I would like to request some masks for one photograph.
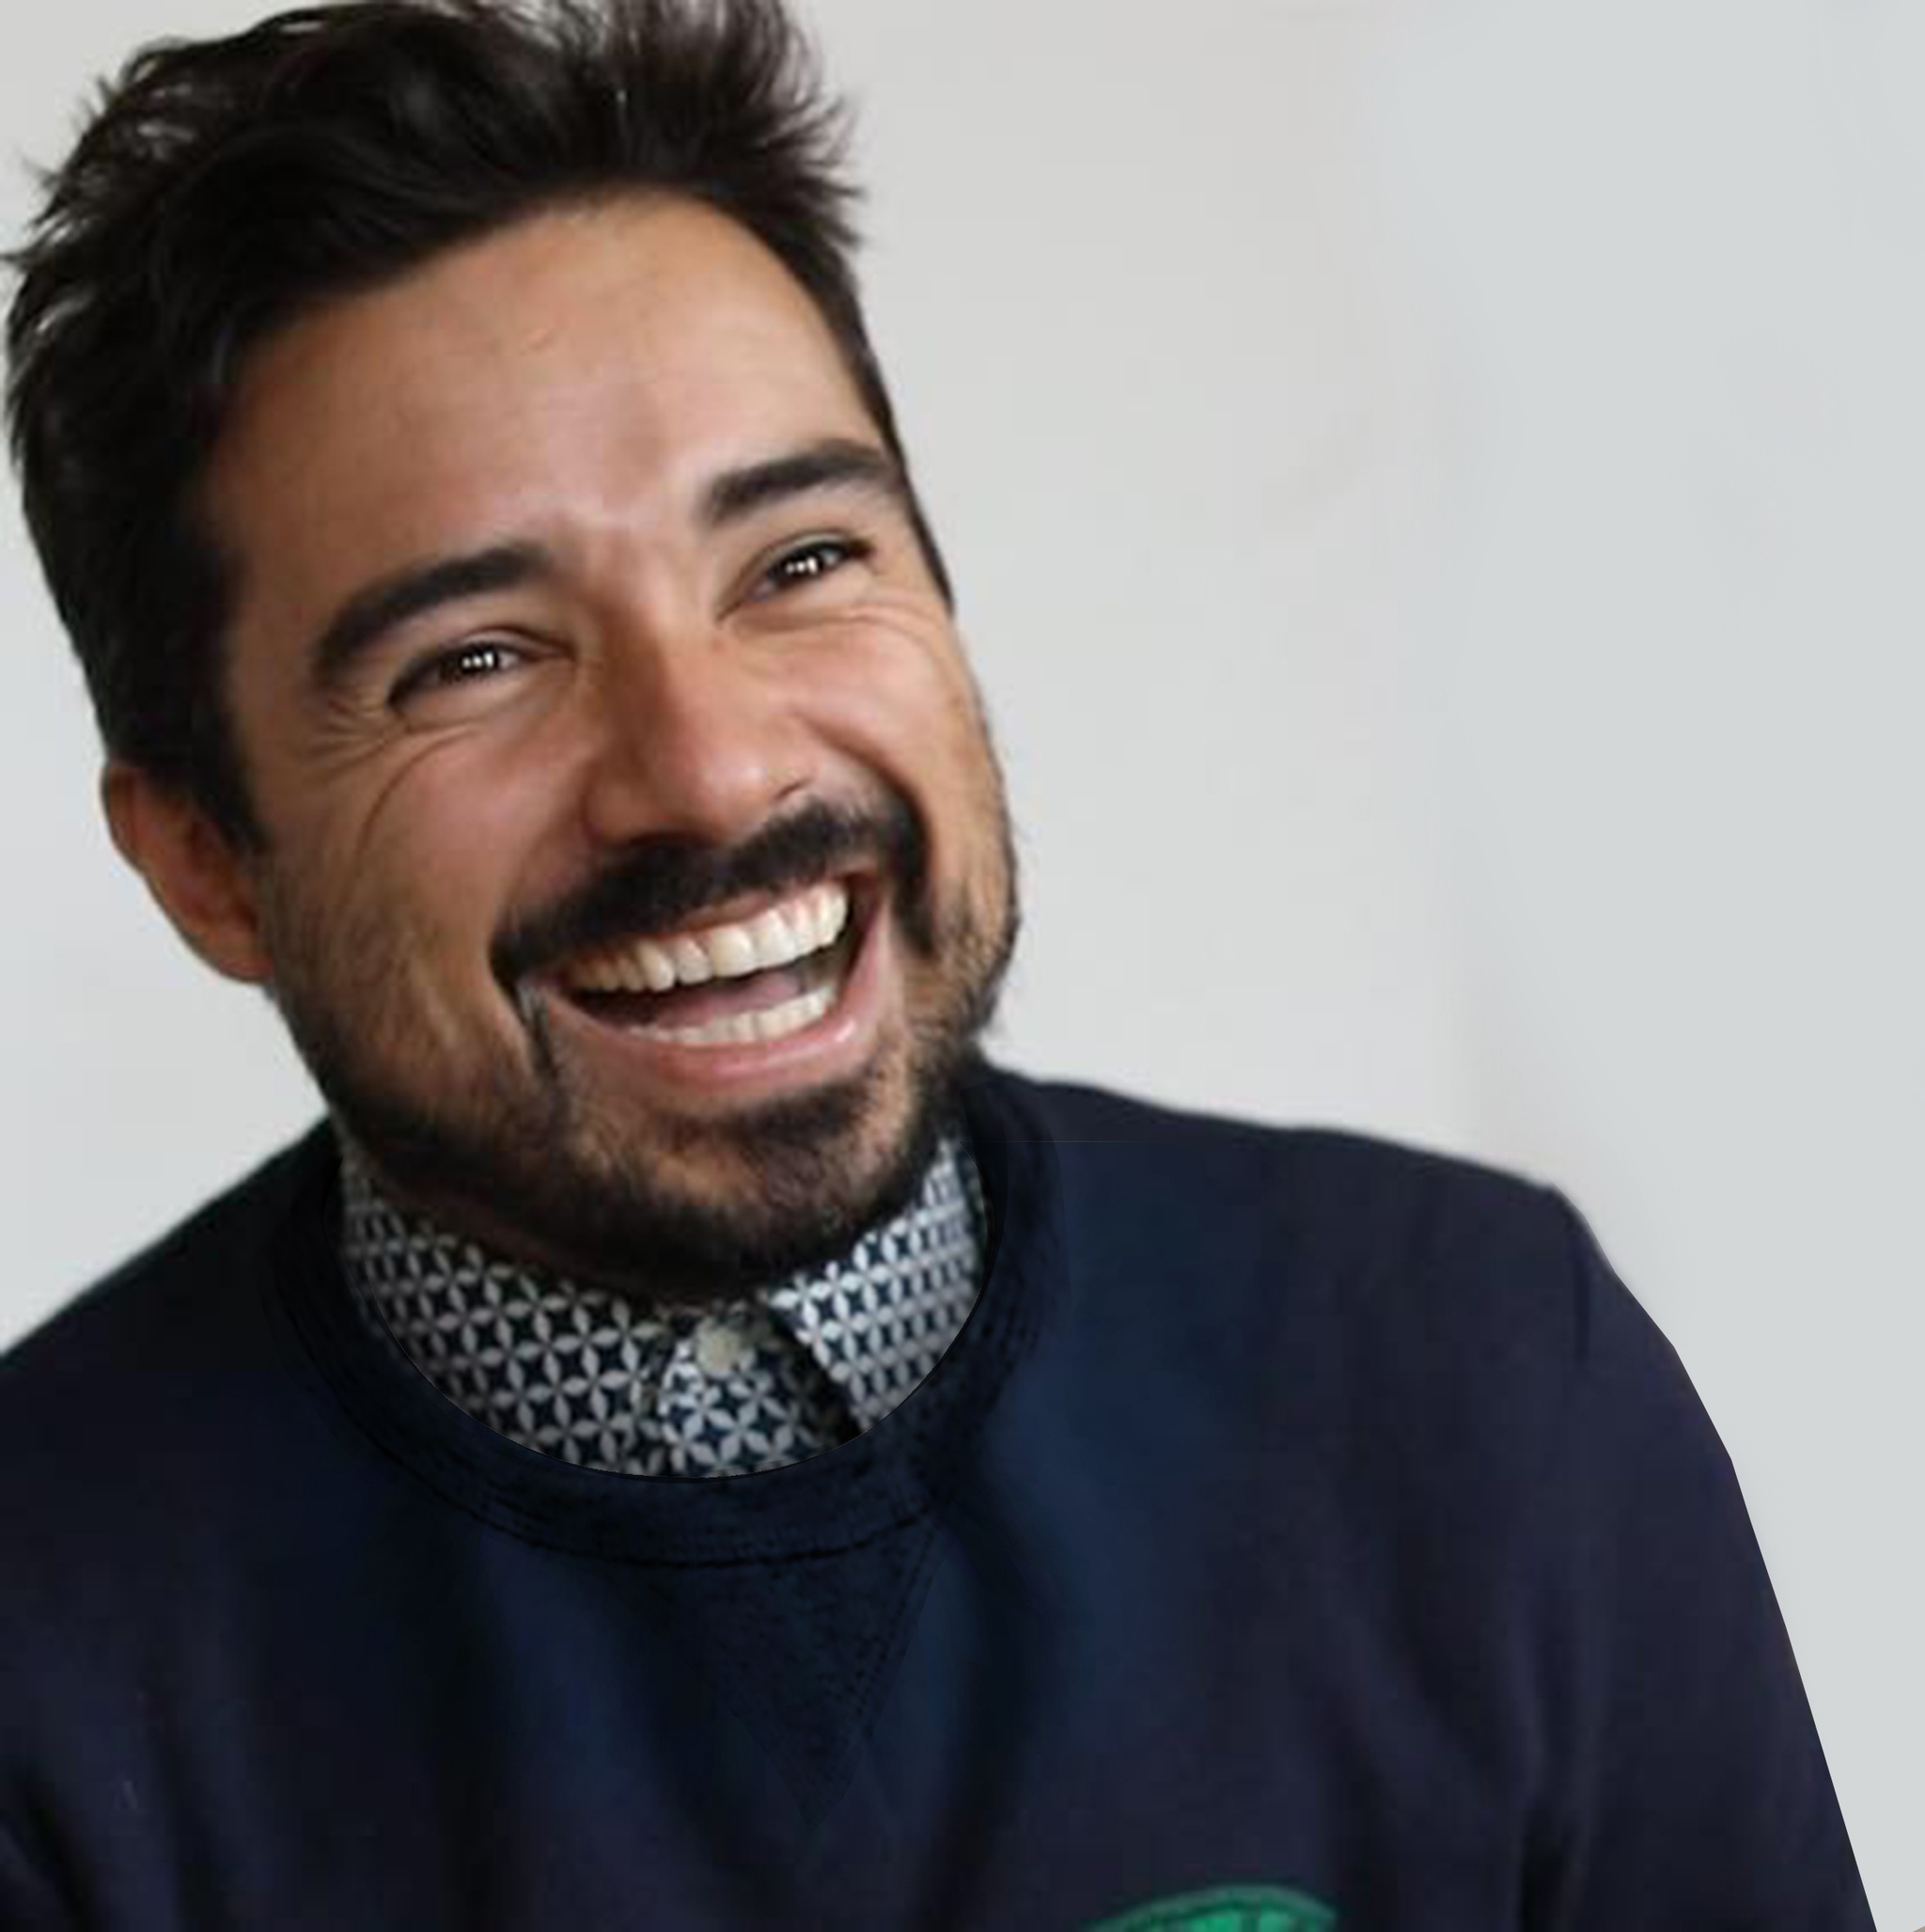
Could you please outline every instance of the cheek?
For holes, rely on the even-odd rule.
[[[477,746],[450,741],[379,775],[316,784],[293,820],[286,849],[300,869],[293,891],[336,928],[332,950],[352,947],[381,964],[388,980],[414,986],[414,1003],[431,1009],[466,1007],[493,984],[488,967],[488,949],[516,899],[532,854],[539,853],[550,792],[541,762],[482,756]]]
[[[990,896],[1000,890],[1002,789],[975,684],[954,633],[932,628],[921,636],[867,633],[845,661],[834,728],[855,759],[912,801],[930,840],[932,873],[938,881]]]
[[[931,796],[938,808],[951,804],[959,792],[978,796],[989,780],[991,756],[977,694],[959,641],[947,629],[926,624],[912,629],[867,623],[851,631],[838,656],[833,708],[836,731],[863,758],[913,797]]]

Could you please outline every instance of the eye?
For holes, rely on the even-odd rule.
[[[416,707],[444,694],[465,690],[499,679],[529,663],[529,653],[506,639],[485,637],[466,640],[451,648],[435,652],[407,667],[391,689],[388,703],[397,710]]]
[[[783,550],[768,564],[750,589],[751,601],[806,588],[826,578],[851,563],[864,560],[872,555],[872,546],[859,538],[815,537]]]

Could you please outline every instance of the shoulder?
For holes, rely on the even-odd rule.
[[[331,1148],[321,1134],[272,1160],[72,1301],[0,1358],[0,1519],[30,1560],[0,1567],[0,1640],[16,1660],[68,1626],[82,1606],[97,1606],[110,1624],[130,1587],[136,1595],[218,1575],[234,1547],[263,1547],[284,1505],[291,1419],[305,1418],[293,1348],[274,1309],[276,1263],[300,1230],[299,1205],[330,1172]],[[135,1626],[113,1624],[125,1639]]]
[[[219,1374],[260,1359],[265,1337],[259,1315],[264,1250],[329,1170],[331,1139],[320,1126],[185,1218],[153,1244],[79,1294],[0,1357],[0,1462],[9,1440],[58,1438],[77,1415],[100,1426],[106,1416],[138,1417],[144,1396],[177,1388],[180,1374]]]
[[[1307,1455],[1327,1498],[1366,1499],[1373,1523],[1393,1497],[1401,1535],[1415,1548],[1433,1532],[1505,1539],[1563,1505],[1603,1536],[1654,1510],[1690,1529],[1741,1520],[1729,1462],[1676,1355],[1609,1264],[1584,1220],[1557,1189],[1468,1159],[1330,1128],[1276,1127],[1156,1105],[1088,1087],[1021,1081],[1012,1095],[1055,1159],[1078,1374],[1097,1374],[1145,1412],[1193,1411],[1197,1441],[1229,1432],[1254,1468],[1281,1468],[1277,1454]]]
[[[1086,1085],[1006,1077],[1056,1150],[1071,1213],[1110,1226],[1121,1221],[1218,1251],[1224,1243],[1244,1243],[1296,1274],[1341,1275],[1354,1296],[1410,1298],[1453,1280],[1484,1282],[1488,1293],[1501,1296],[1507,1284],[1541,1296],[1547,1281],[1577,1284],[1589,1234],[1562,1194],[1538,1181],[1459,1155],[1331,1127],[1277,1125],[1164,1105]]]
[[[1272,1125],[1160,1105],[1084,1085],[1014,1080],[1013,1101],[1049,1142],[1057,1175],[1065,1251],[1097,1345],[1188,1361],[1245,1403],[1249,1413],[1287,1412],[1295,1426],[1351,1432],[1397,1418],[1396,1440],[1419,1456],[1448,1443],[1476,1461],[1526,1462],[1560,1432],[1560,1419],[1589,1366],[1603,1308],[1612,1331],[1649,1327],[1564,1195],[1529,1178],[1456,1155],[1331,1128]],[[1667,1352],[1652,1330],[1637,1347],[1647,1370]]]

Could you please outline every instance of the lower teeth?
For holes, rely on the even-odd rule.
[[[645,1037],[684,1046],[709,1046],[748,1045],[779,1040],[819,1021],[835,1002],[837,988],[825,984],[778,1005],[691,1027],[645,1026],[638,1029]]]

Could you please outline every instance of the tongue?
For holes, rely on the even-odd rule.
[[[795,966],[762,969],[750,975],[674,989],[663,994],[639,993],[578,995],[579,1001],[599,1016],[622,1024],[690,1027],[780,1005],[807,990]]]

